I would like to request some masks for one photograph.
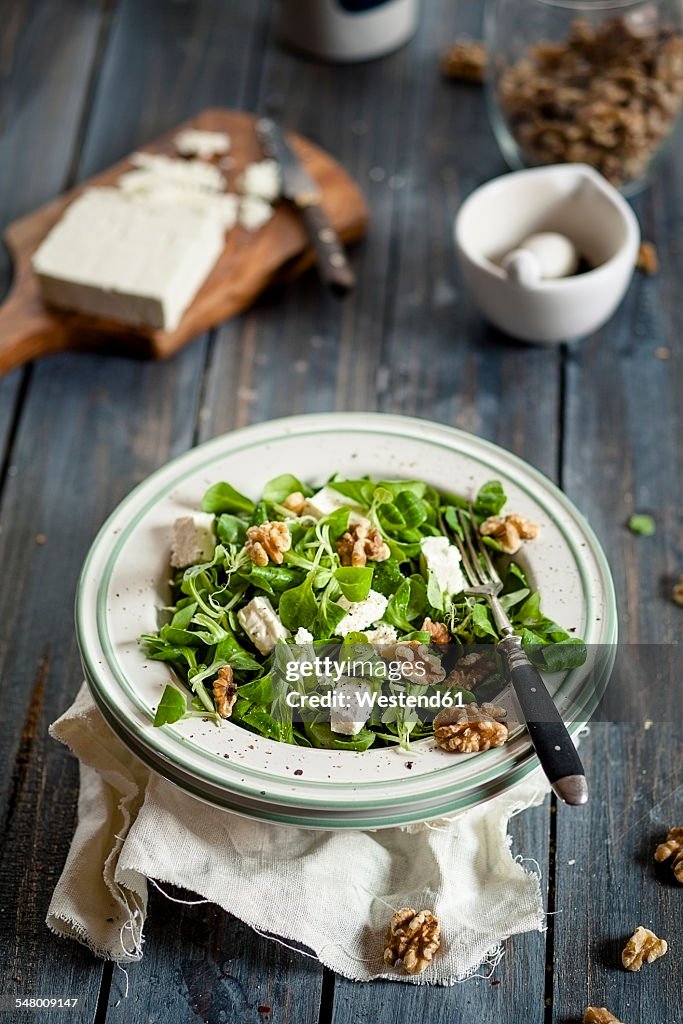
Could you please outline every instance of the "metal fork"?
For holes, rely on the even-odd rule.
[[[478,533],[473,541],[472,508],[468,516],[460,509],[458,514],[465,541],[456,535],[456,539],[469,585],[465,594],[486,596],[496,627],[502,639],[496,644],[525,719],[531,740],[542,767],[554,791],[561,800],[570,805],[584,805],[588,799],[588,789],[583,765],[554,701],[550,695],[539,672],[529,659],[499,599],[503,584],[486,547]]]

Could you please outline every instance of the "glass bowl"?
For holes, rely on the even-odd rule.
[[[683,106],[683,0],[489,0],[486,19],[486,40],[489,59],[487,94],[492,126],[505,159],[512,168],[567,162],[588,163],[600,171],[610,182],[631,193],[646,184],[652,164],[673,129]]]

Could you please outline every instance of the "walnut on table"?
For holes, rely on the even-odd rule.
[[[379,530],[361,522],[352,524],[339,540],[337,544],[337,549],[342,566],[364,567],[368,560],[380,562],[387,560],[391,553]]]
[[[671,828],[664,843],[660,844],[655,851],[655,860],[660,863],[671,859],[671,868],[675,877],[679,883],[683,884],[683,826]]]
[[[231,666],[225,666],[220,669],[216,678],[213,683],[212,690],[216,709],[220,717],[227,719],[231,716],[232,710],[237,699],[237,685],[234,681],[233,676],[233,670]]]
[[[622,964],[629,971],[639,971],[644,963],[652,963],[667,952],[668,946],[666,941],[657,937],[655,933],[649,929],[639,926],[628,941],[622,953]]]
[[[583,1024],[622,1024],[606,1007],[587,1007],[583,1016]]]
[[[683,575],[682,573],[678,580],[674,585],[672,589],[672,597],[674,602],[679,606],[683,607]]]
[[[291,536],[285,522],[267,521],[262,524],[249,527],[247,531],[247,540],[244,548],[254,564],[261,566],[265,566],[271,561],[276,564],[283,564],[283,553],[291,548]]]
[[[441,645],[450,643],[451,637],[447,627],[444,623],[438,622],[433,622],[431,618],[426,617],[422,625],[421,630],[429,633],[434,644]]]
[[[513,555],[521,548],[523,540],[534,539],[538,536],[539,526],[527,517],[512,513],[505,516],[492,516],[485,519],[479,527],[479,531],[482,536],[490,536],[499,541],[503,551],[507,554]]]
[[[464,39],[458,39],[443,54],[441,60],[441,70],[446,77],[472,82],[482,82],[485,77],[487,58],[486,50],[483,43]]]
[[[421,973],[431,962],[440,945],[440,927],[437,917],[428,910],[417,911],[411,907],[403,907],[392,916],[386,935],[384,955],[384,963],[394,967],[402,962],[404,972],[411,975]]]
[[[657,250],[653,243],[645,241],[640,244],[636,260],[636,269],[649,276],[657,274],[660,268]]]
[[[438,746],[449,752],[474,753],[486,751],[494,747],[503,746],[508,739],[508,727],[502,720],[508,715],[504,708],[488,703],[479,704],[472,703],[459,707],[445,708],[438,713],[434,720],[434,734]]]

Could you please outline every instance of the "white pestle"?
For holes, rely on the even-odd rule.
[[[577,271],[579,263],[579,255],[576,247],[570,239],[558,232],[541,232],[530,236],[502,259],[501,266],[511,280],[524,287],[535,286],[543,279],[556,279],[570,276]]]

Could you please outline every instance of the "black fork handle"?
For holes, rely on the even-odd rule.
[[[520,637],[510,634],[498,643],[497,648],[503,658],[509,679],[512,685],[526,722],[531,740],[542,767],[554,791],[563,802],[573,805],[585,804],[588,799],[588,787],[582,762],[554,701],[549,693],[539,672],[524,652]]]

